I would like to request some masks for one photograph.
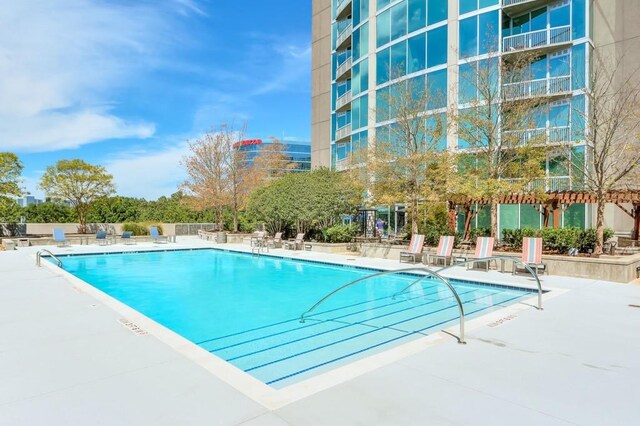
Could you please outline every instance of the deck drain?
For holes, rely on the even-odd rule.
[[[137,335],[141,336],[146,335],[149,333],[143,329],[136,324],[126,319],[122,318],[117,321],[120,323],[125,327]]]

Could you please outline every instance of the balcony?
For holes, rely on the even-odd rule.
[[[352,14],[352,0],[338,0],[338,4],[336,10],[336,14],[335,18],[336,20],[340,20],[345,18]]]
[[[540,51],[541,54],[552,50],[570,45],[571,41],[571,26],[563,26],[554,28],[530,32],[509,36],[503,38],[503,53],[508,55],[516,52],[535,49]]]
[[[510,131],[505,131],[504,135],[509,138],[515,138],[510,145],[514,145],[517,140],[520,145],[526,145],[530,143],[537,144],[557,145],[569,142],[571,141],[570,126],[559,126],[557,127],[542,128]]]
[[[524,12],[533,10],[553,2],[555,0],[503,0],[502,5],[503,5],[502,9],[505,14],[510,17],[516,17],[523,14]]]
[[[351,77],[352,59],[352,57],[349,57],[337,67],[336,74],[336,81],[339,81],[344,80]]]
[[[346,159],[338,160],[336,161],[335,166],[335,171],[343,171],[348,169],[349,167],[349,163],[348,158],[344,158]]]
[[[353,29],[351,22],[349,25],[338,34],[336,41],[336,50],[343,50],[350,47]]]
[[[337,129],[335,133],[335,142],[339,142],[344,140],[350,138],[351,132],[351,123]]]
[[[504,100],[516,100],[537,97],[544,97],[553,98],[567,96],[571,91],[571,76],[562,76],[560,77],[555,77],[504,84],[502,88],[502,96]]]
[[[567,176],[562,176],[558,177],[548,177],[536,179],[526,184],[524,190],[527,191],[542,190],[546,192],[563,191],[569,191],[573,189],[573,185],[572,178]],[[504,179],[507,183],[520,184],[525,180],[521,178],[513,178],[511,179]]]
[[[352,109],[350,107],[352,98],[352,94],[350,90],[339,97],[336,101],[335,110],[336,112],[340,112]]]

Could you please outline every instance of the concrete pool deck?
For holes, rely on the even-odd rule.
[[[118,322],[124,316],[76,286],[66,276],[47,267],[35,267],[35,248],[10,252],[0,252],[0,424],[131,424],[310,425],[515,424],[549,425],[560,424],[639,424],[640,412],[637,397],[640,391],[640,308],[628,306],[640,304],[640,286],[544,275],[543,287],[563,290],[549,293],[542,312],[524,305],[515,314],[486,320],[467,329],[467,345],[460,345],[452,338],[324,389],[310,393],[274,410],[254,400],[160,340],[153,333],[137,335]],[[390,269],[407,266],[396,261],[307,252],[272,250],[272,254]],[[177,245],[91,246],[54,249],[54,253],[96,252],[207,247],[213,243],[182,237]],[[452,275],[532,285],[530,278],[495,272],[467,271],[457,267]],[[247,251],[247,247],[228,244],[217,247]]]

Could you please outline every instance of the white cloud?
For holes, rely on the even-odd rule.
[[[113,91],[122,88],[135,73],[152,64],[158,48],[169,33],[166,18],[159,10],[137,3],[108,3],[95,0],[21,0],[4,2],[0,10],[0,120],[0,147],[23,151],[51,151],[111,138],[146,138],[153,134],[155,125],[142,121],[130,122],[115,113],[115,108],[105,106],[112,102]],[[179,2],[184,7],[195,3],[183,0]]]
[[[117,186],[118,195],[155,199],[161,196],[168,196],[177,191],[177,187],[185,178],[185,171],[180,163],[184,155],[188,153],[188,145],[186,141],[152,151],[142,150],[125,155],[108,161],[104,164],[108,171],[114,176],[114,180]]]

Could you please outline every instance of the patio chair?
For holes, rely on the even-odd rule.
[[[403,259],[410,260],[414,263],[422,261],[422,255],[424,244],[424,235],[418,234],[414,234],[411,238],[408,249],[409,250],[400,252],[400,261],[402,264]]]
[[[133,231],[124,231],[121,236],[121,241],[126,245],[134,245],[137,243],[133,235]]]
[[[478,237],[476,243],[474,258],[479,259],[493,256],[494,237]],[[472,262],[467,265],[467,269],[479,267],[484,267],[487,272],[490,267],[490,263],[493,261],[496,265],[497,270],[497,259],[492,259],[494,260],[484,261]]]
[[[439,242],[436,253],[428,256],[428,264],[435,264],[434,262],[442,260],[445,267],[448,264],[452,264],[453,260],[453,256],[452,255],[455,237],[453,236],[441,236]]]
[[[267,246],[270,247],[277,248],[282,246],[282,232],[277,232],[273,238],[269,238],[267,241]]]
[[[107,231],[101,230],[100,230],[96,232],[96,234],[95,239],[98,245],[108,245],[109,241],[107,237]]]
[[[299,246],[301,248],[305,247],[304,238],[305,233],[298,233],[295,239],[291,239],[288,241],[284,242],[284,248],[286,249],[297,250]]]
[[[65,247],[70,245],[69,241],[66,239],[64,230],[60,228],[54,228],[52,234],[53,232],[53,239],[57,246],[60,247]]]
[[[152,242],[157,243],[168,243],[168,237],[160,234],[158,228],[155,226],[151,226],[149,229]]]
[[[537,273],[541,270],[543,274],[546,272],[546,265],[542,263],[542,249],[543,243],[542,238],[536,238],[524,237],[522,247],[522,262],[526,264],[530,267]],[[514,261],[513,265],[513,269],[512,273],[515,274],[519,272],[528,272],[527,268],[517,265]]]
[[[265,231],[256,231],[255,235],[251,237],[250,244],[251,247],[263,247],[265,242],[265,235],[266,235]]]

